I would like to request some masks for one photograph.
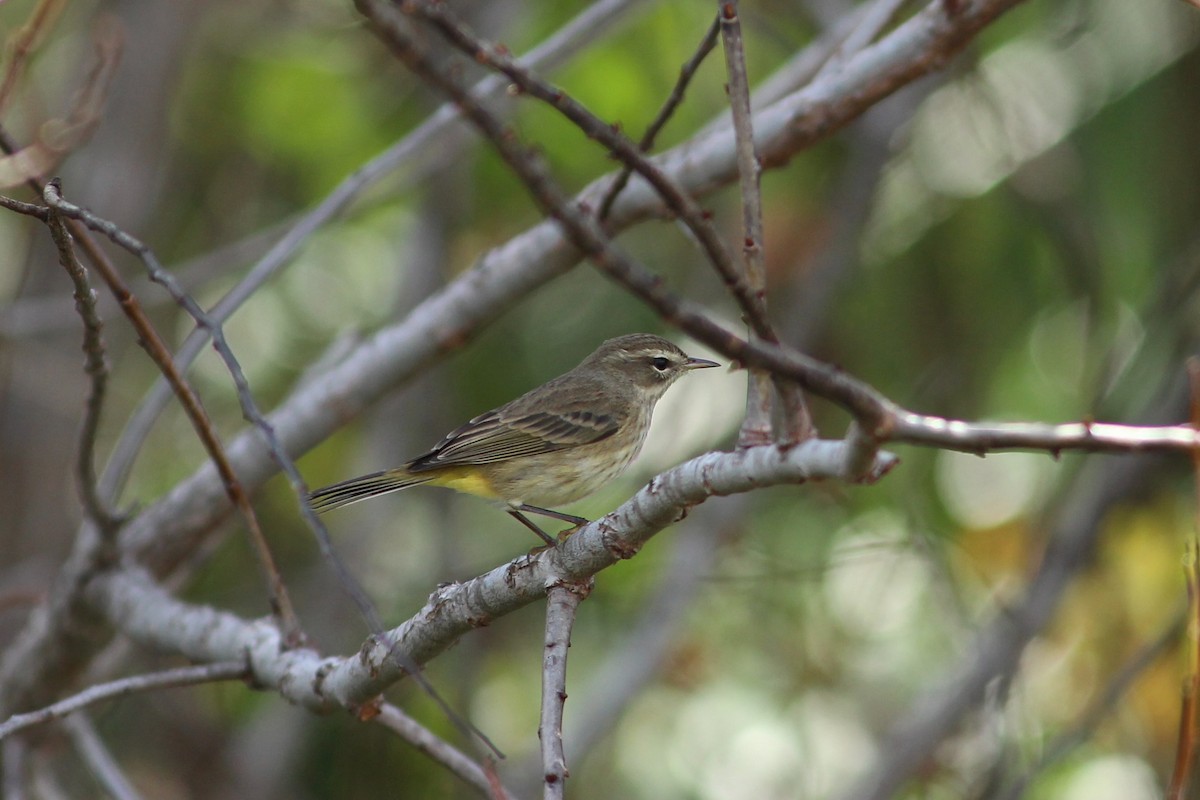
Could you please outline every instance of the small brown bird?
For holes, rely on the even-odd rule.
[[[678,378],[693,369],[720,366],[714,361],[689,357],[673,343],[652,334],[632,334],[608,340],[572,370],[491,411],[481,414],[447,435],[433,449],[399,467],[360,477],[314,491],[309,500],[320,512],[419,484],[443,486],[505,504],[507,511],[551,545],[556,542],[521,512],[535,513],[579,525],[588,520],[553,510],[549,507],[572,502],[594,492],[618,476],[638,454],[647,434],[655,404]]]

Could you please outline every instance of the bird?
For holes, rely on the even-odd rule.
[[[571,370],[494,409],[479,415],[449,433],[431,449],[398,467],[368,474],[312,491],[308,499],[319,513],[420,484],[446,487],[502,504],[508,513],[552,546],[557,543],[525,514],[544,516],[581,526],[589,520],[552,509],[590,495],[620,475],[640,452],[648,431],[656,403],[673,383],[692,370],[721,366],[715,361],[690,357],[675,344],[659,336],[642,333],[610,338]]]

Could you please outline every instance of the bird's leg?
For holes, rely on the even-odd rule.
[[[551,547],[556,546],[556,541],[547,534],[539,527],[516,509],[509,509],[508,513],[541,538]]]
[[[590,522],[588,519],[577,516],[567,514],[553,510],[529,505],[523,503],[515,508],[519,511],[541,515],[571,523],[576,527],[584,525]]]

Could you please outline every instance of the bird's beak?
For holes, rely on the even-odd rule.
[[[684,368],[689,370],[694,369],[716,367],[722,366],[718,363],[710,360],[698,358],[690,358],[684,363]]]

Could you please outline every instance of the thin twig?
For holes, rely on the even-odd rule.
[[[383,703],[379,708],[379,713],[371,720],[394,732],[406,742],[438,763],[490,800],[509,800],[513,795],[502,786],[497,785],[495,775],[449,743],[441,739],[397,707],[389,703]]]
[[[141,800],[141,796],[125,776],[122,770],[85,715],[78,713],[65,718],[63,725],[69,733],[77,750],[94,776],[113,800]]]
[[[622,639],[604,645],[604,660],[590,669],[587,684],[581,688],[576,684],[576,693],[582,700],[573,707],[570,723],[564,723],[565,746],[570,763],[578,763],[600,742],[606,740],[629,707],[645,688],[659,680],[692,619],[698,596],[710,583],[721,546],[734,538],[754,500],[751,495],[737,495],[707,509],[702,518],[694,519],[685,536],[674,537],[668,562],[663,566],[652,595],[638,604],[637,618],[624,628]]]
[[[764,258],[761,189],[761,168],[755,148],[750,103],[749,79],[747,73],[737,0],[719,0],[720,31],[726,59],[728,92],[735,139],[735,155],[738,167],[743,213],[743,264],[748,282],[755,293],[753,308],[759,316],[765,315],[765,262]]]
[[[737,0],[718,0],[718,14],[726,64],[726,82],[735,139],[735,155],[738,171],[742,212],[742,268],[746,282],[753,292],[752,318],[766,319],[765,292],[766,288],[760,183],[761,169],[754,143],[749,93]],[[743,447],[766,444],[772,440],[772,420],[773,398],[771,373],[755,368],[750,370],[747,386],[745,412],[737,440],[738,446]]]
[[[50,210],[45,206],[24,202],[0,194],[0,206],[7,209],[24,215],[31,216],[44,222],[48,221]]]
[[[715,46],[719,32],[719,18],[715,18],[694,53],[681,69],[680,74],[671,92],[646,130],[638,143],[639,150],[649,154],[659,133],[684,99],[686,90],[704,60]],[[608,188],[598,208],[598,218],[602,221],[607,219],[617,198],[626,186],[634,170],[630,164],[625,163]]]
[[[745,280],[754,293],[754,306],[746,312],[751,315],[750,330],[773,343],[780,341],[767,316],[766,295],[765,243],[762,215],[761,184],[761,165],[755,143],[751,110],[750,90],[737,0],[718,0],[718,15],[727,68],[727,84],[735,141],[735,153],[738,170],[743,214],[742,266]],[[784,428],[779,439],[788,444],[812,435],[811,424],[802,394],[794,383],[776,379],[770,372],[752,368],[747,386],[746,412],[738,438],[738,446],[751,446],[770,442],[772,429],[773,387],[781,402],[780,418]]]
[[[243,516],[250,539],[267,584],[270,604],[285,632],[287,641],[299,644],[304,638],[284,584],[247,494],[238,479],[197,397],[176,370],[164,344],[159,340],[155,348],[147,347],[156,361],[163,359],[178,378],[178,388],[190,399],[184,405],[201,440],[222,477],[230,500]],[[43,198],[56,212],[103,234],[138,257],[150,272],[151,279],[164,285],[180,305],[200,322],[207,317],[199,307],[161,267],[150,249],[109,221],[101,219],[62,198],[57,180],[48,182],[42,193]],[[258,413],[243,373],[222,335],[214,340],[214,345],[233,376],[244,412],[251,423],[257,424],[273,453],[282,451],[267,421]],[[125,308],[128,294],[121,282],[120,287],[127,297],[117,296]],[[157,340],[157,332],[149,332]]]
[[[567,698],[566,685],[566,671],[571,634],[579,605],[590,593],[594,584],[590,580],[582,583],[557,581],[548,589],[542,672],[541,716],[538,732],[540,743],[544,800],[562,800],[565,792],[565,781],[569,777],[563,745],[562,728],[564,706]]]
[[[98,527],[108,560],[115,557],[115,539],[121,524],[120,518],[111,511],[97,492],[95,462],[95,447],[106,391],[109,372],[106,357],[106,348],[102,334],[103,324],[96,310],[96,295],[90,285],[86,271],[76,256],[72,242],[63,220],[53,209],[49,215],[48,226],[58,252],[60,264],[64,267],[73,284],[75,305],[84,327],[83,350],[85,357],[85,371],[90,379],[90,389],[85,404],[85,413],[79,436],[76,467],[78,488],[86,516]]]
[[[71,696],[38,710],[15,715],[0,723],[0,741],[27,728],[63,718],[72,713],[106,700],[150,691],[222,681],[246,678],[250,672],[245,661],[221,661],[213,663],[170,669],[158,672],[125,677],[105,683],[93,685]]]

